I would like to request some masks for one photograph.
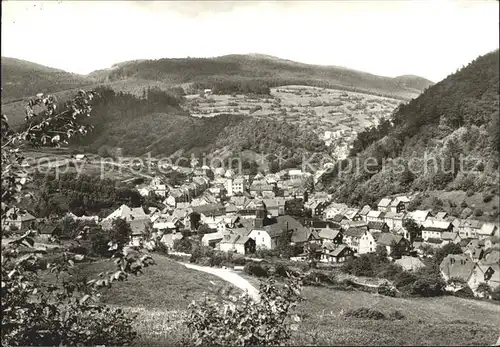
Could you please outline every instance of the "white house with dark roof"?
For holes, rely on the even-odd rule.
[[[360,211],[357,213],[361,216],[362,220],[366,222],[367,220],[367,216],[370,211],[371,211],[371,207],[368,205],[364,205]]]
[[[354,253],[351,248],[344,244],[326,244],[322,246],[321,251],[320,262],[329,263],[341,263],[347,260],[352,258]]]
[[[413,219],[418,225],[422,225],[422,224],[427,218],[431,216],[431,211],[429,210],[416,210],[407,213],[405,219]]]
[[[376,210],[372,210],[368,212],[366,220],[368,222],[384,222],[385,212]]]
[[[459,226],[458,230],[459,234],[462,239],[469,238],[479,238],[483,222],[479,221],[480,220],[468,219],[462,219]]]
[[[127,205],[123,204],[116,210],[112,212],[112,213],[102,220],[101,224],[105,230],[111,228],[113,220],[120,218],[130,223],[131,221],[138,220],[150,220],[150,218],[144,211],[142,207],[132,208],[128,207]]]
[[[384,222],[388,225],[389,229],[389,230],[394,231],[399,230],[403,228],[403,222],[405,217],[405,213],[386,212],[384,216]]]
[[[410,199],[406,196],[398,196],[393,199],[390,203],[390,207],[389,208],[390,212],[397,213],[401,213],[406,211],[408,206],[410,202]]]
[[[426,219],[422,224],[422,237],[426,242],[430,239],[442,240],[444,231],[445,232],[451,233],[453,230],[453,225],[448,221],[433,219]]]
[[[485,239],[492,236],[498,235],[498,231],[499,231],[498,225],[491,223],[485,222],[477,232],[478,238],[481,239]]]
[[[377,203],[377,207],[378,211],[387,212],[389,212],[392,200],[391,198],[382,198],[378,204]]]

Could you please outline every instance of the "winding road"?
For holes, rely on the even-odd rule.
[[[235,272],[229,269],[217,268],[208,267],[185,263],[181,263],[187,268],[208,273],[217,276],[226,281],[246,292],[256,301],[260,301],[259,291],[251,284],[245,279]]]

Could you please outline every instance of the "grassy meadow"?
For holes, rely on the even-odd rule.
[[[293,336],[289,344],[296,345],[491,345],[497,340],[500,323],[500,305],[482,301],[462,299],[448,296],[435,298],[394,298],[358,291],[340,291],[322,287],[304,287],[303,292],[304,301],[299,304],[296,312],[303,318],[298,331]],[[187,342],[188,333],[183,321],[187,307],[192,300],[201,300],[204,292],[218,295],[229,290],[239,290],[215,276],[189,269],[163,256],[154,255],[157,265],[146,269],[144,274],[113,287],[102,294],[102,300],[109,304],[137,314],[136,325],[138,337],[135,343],[142,345],[179,345]],[[357,308],[372,308],[388,315],[397,310],[405,316],[402,320],[345,318],[344,313]],[[113,264],[109,260],[86,265],[80,273],[84,276],[96,276],[99,272],[113,270]],[[254,286],[258,286],[258,279],[244,275]]]

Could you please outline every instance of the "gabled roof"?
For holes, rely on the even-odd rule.
[[[441,235],[442,240],[452,241],[456,239],[458,237],[458,233],[454,232],[443,232]]]
[[[333,240],[338,237],[339,233],[340,235],[340,230],[338,229],[324,228],[319,230],[318,235],[321,239]]]
[[[322,253],[324,253],[334,257],[342,257],[345,253],[350,251],[350,249],[347,245],[343,244],[338,245],[328,244],[322,248]]]
[[[231,204],[228,205],[227,204],[225,208],[226,212],[226,213],[237,212],[238,210],[238,209],[235,205]]]
[[[384,214],[383,213],[382,211],[372,210],[368,212],[367,217],[370,218],[382,218],[380,217]]]
[[[403,213],[399,213],[388,211],[390,212],[385,212],[384,218],[386,219],[399,220],[403,220],[405,216],[405,214]]]
[[[129,222],[130,226],[132,230],[132,235],[142,235],[144,232],[146,227],[149,222],[149,220],[145,219],[134,219]]]
[[[410,201],[410,199],[406,196],[398,196],[393,199],[391,203],[391,206],[395,207],[399,205],[401,203],[409,203]]]
[[[201,213],[206,214],[204,215],[211,214],[224,213],[224,208],[221,204],[215,203],[217,204],[208,204],[197,206],[192,207],[193,212]]]
[[[492,236],[494,233],[498,228],[494,223],[483,223],[480,230],[478,232],[479,235],[486,236]]]
[[[349,208],[343,211],[342,210],[342,214],[348,218],[348,219],[352,219],[358,214],[359,210],[355,208]]]
[[[393,245],[393,243],[399,244],[403,238],[401,235],[398,235],[390,233],[380,233],[377,240],[377,244],[380,245],[389,246]]]
[[[483,223],[481,221],[472,219],[462,219],[459,227],[461,228],[466,227],[470,228],[479,229],[481,228]]]
[[[443,260],[440,265],[440,269],[443,274],[448,278],[459,278],[465,281],[467,281],[469,278],[475,265],[475,264],[468,256],[461,254],[448,254]]]
[[[117,218],[121,218],[130,221],[130,220],[141,219],[148,219],[149,217],[144,211],[142,207],[132,208],[128,207],[127,205],[123,204],[116,210],[106,217],[104,220],[107,221]]]
[[[391,203],[392,199],[390,198],[382,198],[378,204],[376,205],[379,207],[388,207]]]
[[[402,256],[401,258],[396,260],[395,263],[403,267],[404,270],[408,271],[412,271],[422,267],[425,267],[425,264],[417,257]]]
[[[447,217],[449,215],[447,214],[449,213],[445,212],[441,211],[443,212],[438,212],[435,217],[439,219],[443,219]]]
[[[366,230],[364,229],[353,227],[355,228],[350,228],[346,231],[344,233],[345,236],[353,237],[355,238],[359,238],[363,235]]]
[[[338,214],[333,217],[333,221],[337,222],[341,222],[343,220],[348,218],[346,217],[342,214]]]
[[[287,227],[289,230],[293,230],[292,235],[292,242],[304,242],[308,240],[310,231],[304,227],[301,223],[289,215],[279,216],[270,220],[270,224],[264,226],[263,228],[272,238],[280,236]]]
[[[274,208],[278,208],[278,204],[276,200],[274,199],[264,199],[262,200],[264,204],[267,209]]]
[[[449,229],[453,227],[451,223],[452,222],[435,219],[429,219],[429,218],[424,221],[423,220],[422,226],[424,230],[444,231]]]
[[[371,211],[371,207],[368,205],[364,205],[360,211],[359,210],[359,215],[365,216],[366,215]]]
[[[383,226],[387,226],[388,225],[384,222],[374,221],[370,221],[367,223],[368,229],[382,230],[385,227]]]
[[[176,233],[172,233],[166,234],[162,236],[161,242],[167,244],[173,244],[174,241],[180,239],[184,238],[183,237],[182,233],[178,233],[180,232]]]
[[[427,219],[427,218],[430,214],[430,210],[416,210],[414,211],[408,212],[406,218],[410,218],[416,221],[418,221],[422,222]]]
[[[202,242],[208,242],[212,241],[221,240],[224,238],[225,233],[217,232],[213,232],[215,233],[208,233],[204,234],[202,238]]]
[[[500,261],[500,250],[498,249],[492,249],[492,250],[487,252],[483,255],[483,259],[480,261],[484,264],[498,264]]]

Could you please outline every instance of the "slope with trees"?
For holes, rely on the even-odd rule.
[[[88,86],[93,83],[93,80],[85,76],[69,73],[65,71],[18,59],[6,57],[1,57],[1,64],[2,88],[2,104],[7,101],[30,96],[40,92],[47,93],[52,93],[58,91]]]
[[[330,189],[338,199],[354,204],[371,204],[384,196],[408,191],[443,190],[473,190],[490,194],[497,194],[499,133],[498,128],[499,115],[498,111],[499,71],[498,64],[499,54],[498,50],[478,58],[462,69],[424,91],[419,97],[397,108],[393,114],[390,122],[384,122],[376,129],[369,129],[359,134],[349,158],[337,164],[335,168],[323,176],[322,186]],[[356,159],[359,170],[347,170]],[[460,157],[464,158],[460,168]]]

